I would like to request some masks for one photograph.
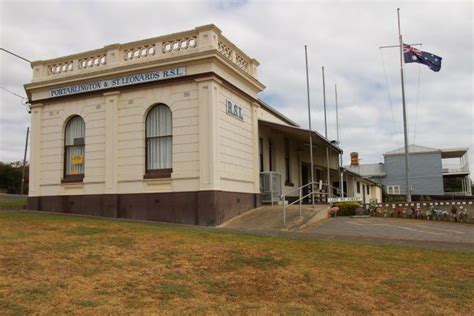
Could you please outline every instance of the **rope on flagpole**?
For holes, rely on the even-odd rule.
[[[382,50],[380,47],[380,54],[383,68],[385,81],[387,92],[388,97],[390,106],[392,119],[394,132],[396,137],[395,138],[396,144],[397,142],[397,147],[400,147],[400,145],[397,137],[398,133],[394,116],[393,107],[390,90],[387,77],[386,70]]]
[[[415,109],[415,116],[414,131],[413,144],[415,144],[416,138],[417,123],[418,107],[420,91],[420,86],[421,68],[421,64],[418,64],[418,80],[417,93]]]

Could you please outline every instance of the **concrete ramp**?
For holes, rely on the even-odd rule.
[[[302,206],[302,216],[300,216],[299,210],[299,206],[291,206],[287,208],[286,221],[286,227],[283,223],[283,205],[264,206],[251,210],[228,221],[218,227],[222,227],[243,230],[255,231],[256,230],[277,230],[296,231],[328,217],[329,205],[317,204],[313,209],[311,205],[306,205]]]

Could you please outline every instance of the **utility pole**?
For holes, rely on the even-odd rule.
[[[325,138],[328,139],[327,128],[327,119],[326,102],[325,83],[325,79],[324,66],[322,66],[322,70],[323,88],[323,96],[324,112],[325,132]],[[327,174],[327,190],[328,198],[331,197],[330,173],[329,158],[329,146],[330,145],[326,146],[326,154]]]
[[[308,64],[307,51],[307,47],[305,44],[305,50],[306,72],[306,76],[307,94],[308,116],[309,126],[309,130],[310,152],[311,174],[311,198],[313,209],[315,204],[314,199],[314,180],[313,155],[312,134],[311,115],[310,100],[309,79]]]
[[[20,194],[24,195],[24,187],[25,177],[26,161],[28,144],[29,132],[29,127],[27,127],[26,137],[25,146],[23,163],[22,172],[21,186],[20,190]]]
[[[404,70],[403,63],[404,65],[403,56],[403,42],[401,33],[400,18],[400,9],[397,7],[398,25],[399,38],[400,60],[401,86],[402,92],[403,115],[404,131],[405,158],[405,166],[406,188],[406,196],[407,202],[411,202],[411,192],[410,175],[409,160],[408,141],[407,122],[407,118],[405,97],[404,76]]]
[[[335,84],[335,97],[336,115],[336,119],[337,137],[337,141],[338,147],[340,144],[339,128],[338,111],[338,105],[337,88],[337,84]],[[340,183],[339,188],[340,186],[340,195],[342,199],[344,197],[343,174],[342,160],[343,160],[342,154],[339,154],[340,177]]]

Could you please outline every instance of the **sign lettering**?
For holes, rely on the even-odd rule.
[[[49,92],[50,97],[57,97],[82,93],[101,90],[110,88],[114,88],[131,85],[161,80],[178,77],[186,75],[186,67],[180,67],[166,70],[149,72],[112,79],[93,82],[52,89]]]
[[[362,198],[354,197],[348,197],[342,198],[338,197],[340,198],[328,198],[328,202],[332,203],[335,202],[361,202],[362,200]]]
[[[226,103],[226,113],[238,119],[243,121],[244,119],[243,114],[242,107],[236,104],[229,100],[227,100]]]

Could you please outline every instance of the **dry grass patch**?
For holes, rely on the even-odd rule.
[[[474,253],[438,251],[388,246],[375,246],[333,241],[309,241],[234,234],[188,227],[22,212],[0,212],[0,314],[60,313],[111,314],[123,313],[144,314],[169,312],[190,314],[194,313],[243,314],[364,314],[368,313],[415,314],[469,314],[474,308]]]

